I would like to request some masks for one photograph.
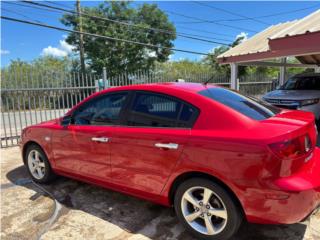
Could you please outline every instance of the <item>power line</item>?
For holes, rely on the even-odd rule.
[[[54,26],[46,24],[39,23],[18,19],[4,16],[0,16],[0,18],[6,20],[14,22],[16,22],[43,27],[57,30],[71,33],[82,34],[88,36],[99,38],[116,41],[119,41],[127,43],[134,44],[151,48],[152,49],[156,48],[161,49],[166,49],[174,51],[188,53],[193,54],[210,56],[212,54],[188,50],[173,48],[161,46],[153,45],[154,44],[143,43],[136,41],[105,36],[86,32],[82,32]]]
[[[116,20],[104,17],[89,15],[91,14],[87,14],[82,11],[80,13],[82,16],[97,20],[102,20],[112,22],[118,24],[145,29],[163,33],[166,34],[172,35],[176,35],[181,37],[199,41],[211,43],[225,45],[229,47],[230,43],[226,43],[218,42],[201,38],[190,36],[193,34],[182,33],[178,33],[162,29],[147,27],[131,23]],[[35,5],[37,6],[41,6],[46,8],[53,9],[78,15],[78,13],[72,10],[67,9],[48,5],[36,2],[28,1],[22,1],[22,2]],[[219,39],[217,40],[228,41],[227,39],[221,40],[223,39]]]
[[[178,32],[179,36],[183,35],[187,36],[191,36],[217,40],[224,41],[234,41],[229,39],[224,39],[213,37],[206,36],[195,34],[186,33]],[[189,29],[196,32],[200,32],[207,33],[215,35],[219,35],[224,36],[233,37],[235,36],[219,33],[211,32],[203,30],[197,30],[185,27],[181,27],[179,28],[185,29]],[[166,30],[160,29],[158,29],[162,31],[160,32],[166,31],[163,33],[170,34],[175,34],[172,32],[170,32]],[[35,8],[48,11],[51,11],[51,10],[52,9],[44,9],[40,7],[34,6]],[[59,12],[59,13],[64,10],[52,10],[53,11],[55,12]],[[26,5],[21,5],[19,6],[29,7],[33,7]],[[112,19],[104,19],[109,21]],[[11,4],[15,4],[17,3],[13,3]],[[138,26],[136,27],[140,27],[142,26]],[[67,9],[68,11],[70,10],[68,9]],[[145,28],[148,29],[148,27]],[[154,30],[156,29],[151,29]],[[91,17],[93,17],[92,15]],[[203,39],[205,40],[207,39]]]
[[[254,19],[268,18],[276,16],[287,15],[289,14],[298,12],[303,11],[320,7],[320,4],[317,4],[312,6],[298,9],[287,11],[280,12],[271,14],[258,16],[249,18]],[[214,20],[216,22],[231,22],[238,21],[249,20],[246,18],[236,18],[232,19],[228,19]],[[206,22],[208,21],[188,21],[182,22],[183,21],[175,23],[178,24],[201,24]]]
[[[7,8],[2,7],[2,10],[13,13],[14,14],[19,16],[30,20],[35,21],[38,23],[43,23],[43,22],[33,19],[25,15],[10,9],[5,9]]]
[[[2,9],[15,14],[21,16],[26,19],[37,22],[42,23],[43,23],[43,22],[36,20],[38,19],[33,19],[27,16],[16,11],[11,10],[2,8]],[[21,6],[24,7],[33,8],[37,8],[36,6],[23,5],[21,4],[8,2],[4,2],[4,3],[8,3]],[[39,8],[39,9],[44,10],[46,10],[50,12],[52,11],[49,9],[48,9]],[[134,33],[137,33],[134,31],[132,31],[128,29],[127,31]],[[52,10],[55,12],[56,12],[60,14],[62,12],[58,11]],[[99,26],[104,26],[105,28],[105,25],[100,24],[96,24]],[[42,16],[44,15],[42,14],[41,14]]]
[[[270,24],[263,21],[259,20],[256,19],[251,17],[247,17],[247,16],[232,12],[232,11],[227,10],[214,6],[207,4],[203,2],[195,1],[191,1],[194,3],[199,5],[204,6],[208,8],[214,9],[218,11],[224,12],[235,16],[241,17],[245,19],[254,21],[264,25],[268,25],[269,26]]]
[[[45,1],[45,2],[53,4],[57,6],[64,7],[70,8],[69,7],[71,6],[68,6],[59,2],[55,1]]]
[[[180,28],[192,31],[198,32],[199,30],[194,28],[184,27],[178,27]],[[218,34],[218,33],[217,33],[209,31],[203,30],[201,30],[201,32],[215,35],[216,34]],[[231,37],[234,38],[234,36],[229,34],[227,34],[219,33],[221,36]]]
[[[193,29],[185,27],[181,27],[180,28],[195,31],[193,32],[208,33],[214,35],[219,35],[221,36],[232,37],[232,38],[235,37],[227,34],[211,32],[206,31],[197,29]],[[71,7],[64,4],[56,2],[50,1],[46,1],[46,2],[57,5],[61,7],[64,7],[69,8]],[[192,34],[186,33],[181,33],[188,35],[201,37],[208,38],[208,36],[204,36]],[[213,39],[225,41],[232,41],[234,40],[230,40],[215,38],[211,38]],[[176,24],[180,24],[189,23],[191,22],[173,22]],[[193,23],[202,23],[202,21],[196,21]]]
[[[257,33],[257,31],[240,27],[231,26],[231,25],[224,24],[211,20],[204,19],[187,15],[171,11],[166,10],[166,12],[171,14],[174,15],[183,17],[188,19],[192,19],[208,23],[212,23],[213,24],[230,28],[234,29],[241,30],[249,32]]]
[[[37,8],[42,10],[51,11],[51,9],[45,9],[35,6],[33,6],[25,5],[17,3],[6,2],[4,3],[8,3],[24,7],[33,8]],[[202,39],[207,41],[200,41],[205,44],[209,44],[211,45],[212,43],[217,44],[217,42],[212,42],[214,41],[210,40],[210,37],[206,36],[202,36],[204,37],[208,39],[209,40],[204,39]],[[31,19],[31,18],[25,15],[21,14],[17,12],[14,12],[14,13],[27,19],[30,20],[38,22],[42,23],[41,22],[35,19]],[[211,40],[212,39],[230,42],[234,40],[229,39],[215,38],[214,38],[211,37]],[[104,24],[100,24],[97,22],[96,24],[99,26],[106,27],[106,25]],[[125,30],[128,31],[132,33],[136,33],[137,32],[129,29]],[[192,34],[188,34],[191,36],[199,36],[201,35]],[[53,10],[52,11],[59,13],[61,13],[61,11]],[[8,8],[8,12],[12,12],[13,14],[13,11],[10,11]],[[224,43],[224,45],[229,45],[226,43]],[[186,39],[189,40],[194,40],[192,39]],[[221,43],[222,45],[222,42]]]
[[[32,8],[43,10],[50,12],[52,12],[61,14],[61,11],[50,9],[45,9],[41,7],[26,5],[14,2],[10,2],[6,1],[2,3],[14,4],[12,5],[14,5],[30,8],[34,9]],[[42,23],[42,22],[39,21],[35,19],[33,19],[25,15],[20,14],[22,13],[14,12],[16,14],[30,20]],[[128,29],[127,31],[135,33],[137,32]],[[106,26],[98,23],[97,24],[98,26],[102,26],[104,27]],[[13,12],[13,11],[8,9],[8,10],[6,11],[14,13]],[[42,16],[44,15],[42,14],[41,14]]]
[[[10,1],[3,1],[2,4],[11,4],[13,5],[25,7],[35,9],[44,10],[44,9],[40,7],[34,6],[25,5],[21,3]],[[50,12],[61,13],[61,11],[55,10],[50,10]]]
[[[294,10],[281,12],[276,13],[272,14],[266,15],[255,17],[253,18],[266,18],[276,16],[284,15],[293,13],[306,10],[311,9],[317,7],[319,7],[320,5],[320,4],[318,4],[308,7]]]

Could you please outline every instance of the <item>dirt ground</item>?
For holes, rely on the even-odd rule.
[[[167,208],[145,201],[87,184],[61,177],[49,185],[37,185],[31,182],[21,160],[19,147],[1,149],[1,240],[17,239],[22,240],[43,239],[47,240],[52,239],[112,239],[116,240],[127,239],[133,240],[156,239],[174,239],[189,240],[193,239],[178,222],[172,209]],[[320,211],[317,211],[304,222],[291,225],[283,225],[279,226],[269,225],[244,224],[234,239],[256,239],[263,240],[286,239],[290,240],[301,239],[320,239]]]

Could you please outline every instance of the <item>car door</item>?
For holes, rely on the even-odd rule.
[[[198,114],[198,109],[176,98],[167,95],[143,91],[137,91],[134,95],[126,115],[122,126],[116,127],[112,135],[111,148],[111,159],[112,179],[115,183],[124,187],[153,194],[159,194],[180,157],[187,142],[190,134],[190,129]]]
[[[113,126],[118,124],[122,111],[124,105],[125,105],[128,93],[126,92],[119,92],[100,95],[79,106],[72,114],[70,125],[60,127],[53,132],[52,141],[52,149],[55,162],[56,168],[66,172],[71,172],[71,173],[101,180],[107,180],[110,176],[111,171],[110,164],[110,141]],[[65,117],[70,119],[70,116]]]

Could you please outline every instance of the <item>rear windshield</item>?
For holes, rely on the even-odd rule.
[[[263,120],[269,118],[273,116],[281,111],[280,109],[269,104],[261,100],[260,100],[242,95],[237,92],[230,90],[222,88],[207,88],[207,89],[200,91],[199,94],[221,103],[253,119],[258,120]]]
[[[320,76],[315,76],[303,77],[299,76],[301,77],[295,77],[291,78],[285,82],[285,84],[279,89],[286,90],[320,90]]]

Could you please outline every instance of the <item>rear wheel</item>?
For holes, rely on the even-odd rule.
[[[55,178],[55,175],[52,170],[49,162],[46,155],[42,149],[37,145],[35,144],[31,144],[27,149],[25,157],[25,164],[27,167],[29,173],[34,181],[40,183],[46,183],[50,181]]]
[[[241,211],[237,206],[232,197],[227,191],[217,184],[211,181],[199,178],[195,178],[186,181],[179,186],[175,195],[174,204],[175,210],[179,219],[191,234],[193,234],[196,238],[212,240],[217,239],[228,239],[237,232],[242,221],[242,216]]]

